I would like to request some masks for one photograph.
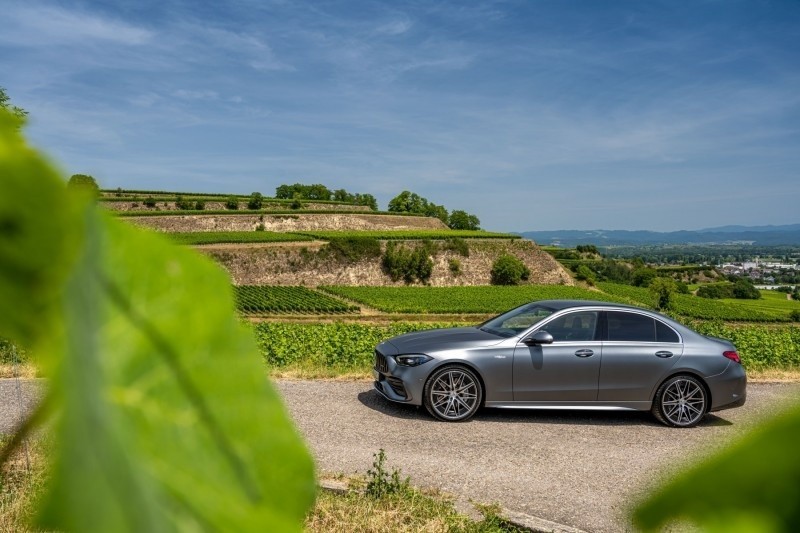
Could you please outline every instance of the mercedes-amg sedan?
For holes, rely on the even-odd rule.
[[[554,409],[650,410],[659,421],[669,426],[688,427],[696,425],[706,413],[743,405],[746,397],[746,376],[735,347],[727,340],[704,336],[660,314],[634,307],[602,302],[550,300],[526,304],[489,320],[479,326],[432,330],[402,335],[380,343],[375,350],[374,386],[379,393],[391,401],[423,406],[436,418],[446,421],[466,421],[481,407]]]

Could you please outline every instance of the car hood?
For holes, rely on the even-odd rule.
[[[483,331],[475,327],[462,327],[460,328],[453,328],[429,330],[405,334],[390,339],[381,345],[390,344],[397,350],[396,354],[409,353],[427,353],[441,350],[462,349],[473,348],[479,346],[489,346],[503,341],[504,339],[492,334]]]

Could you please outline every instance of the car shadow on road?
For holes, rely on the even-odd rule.
[[[490,423],[524,423],[603,426],[661,426],[649,412],[633,411],[597,411],[526,409],[510,409],[482,408],[472,420],[477,422]],[[374,390],[360,392],[357,396],[362,405],[380,413],[396,418],[418,420],[439,423],[422,407],[395,403],[385,399]],[[697,426],[700,427],[731,426],[732,422],[710,412]]]

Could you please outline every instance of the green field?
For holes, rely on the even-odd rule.
[[[621,302],[626,300],[599,292],[575,287],[555,285],[528,285],[515,287],[501,286],[429,287],[368,287],[330,286],[320,287],[326,292],[350,299],[385,312],[394,313],[420,313],[443,314],[478,313],[482,314],[499,313],[533,300],[554,299],[575,299],[613,301]]]
[[[762,300],[736,300],[732,299],[720,300],[701,298],[693,295],[675,294],[673,298],[673,307],[672,312],[681,316],[709,320],[740,321],[769,322],[790,320],[789,313],[792,309],[782,307],[780,303],[757,305]],[[611,295],[624,299],[636,305],[643,305],[647,307],[654,307],[655,299],[649,289],[613,283],[602,282],[597,284],[598,288]]]
[[[242,231],[238,232],[188,232],[166,233],[175,243],[186,245],[196,245],[222,243],[249,243],[282,242],[309,241],[313,239],[308,236],[299,234],[261,231]]]
[[[119,217],[175,216],[198,215],[229,215],[233,216],[240,215],[289,216],[295,215],[319,214],[330,215],[334,214],[361,215],[389,215],[398,216],[421,217],[422,215],[411,213],[405,213],[374,211],[344,210],[331,209],[327,210],[310,210],[302,209],[270,210],[265,209],[257,210],[240,209],[232,210],[180,210],[174,209],[170,210],[112,211],[112,214]]]
[[[297,233],[325,240],[348,238],[372,238],[382,240],[422,240],[426,239],[435,240],[458,238],[505,239],[520,239],[519,235],[481,231],[443,229],[439,230],[417,229],[419,230],[396,230],[338,231],[298,231]]]
[[[358,312],[359,308],[336,299],[304,287],[290,286],[234,286],[237,309],[245,313],[294,314],[334,314]]]

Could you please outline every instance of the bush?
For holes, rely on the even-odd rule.
[[[673,279],[665,277],[658,277],[653,279],[649,286],[650,291],[655,298],[656,306],[657,310],[669,310],[672,306],[672,295],[677,292],[677,287],[675,282]]]
[[[423,241],[422,245],[412,250],[401,245],[397,245],[393,242],[388,243],[382,259],[382,269],[394,282],[402,279],[407,283],[418,281],[422,283],[427,283],[432,275],[433,267],[433,262],[430,256],[435,253],[435,248],[430,241]]]
[[[733,297],[739,299],[761,299],[761,293],[748,278],[740,278],[733,284]]]
[[[296,210],[301,209],[305,206],[304,205],[301,201],[301,197],[298,195],[296,193],[291,204],[290,205],[290,209]]]
[[[657,273],[655,269],[645,267],[641,267],[634,270],[631,275],[631,281],[634,286],[641,287],[645,287],[649,286],[653,279],[657,277]]]
[[[530,275],[530,270],[521,260],[514,256],[510,255],[502,255],[494,262],[491,272],[491,283],[494,285],[518,285],[520,282],[528,279]]]
[[[258,192],[253,192],[250,197],[248,201],[247,208],[251,210],[260,210],[263,205],[263,196]]]
[[[586,281],[589,285],[593,285],[596,281],[595,274],[589,267],[584,264],[579,264],[576,270],[576,279],[582,281]]]
[[[800,322],[800,310],[792,310],[789,316],[791,320],[796,322]]]
[[[202,200],[197,200],[194,205],[194,209],[197,210],[204,210],[205,208],[205,202]]]
[[[235,196],[228,196],[225,202],[225,208],[231,210],[238,210],[239,202],[237,197]]]
[[[729,283],[716,283],[712,284],[708,284],[700,286],[697,291],[697,296],[703,298],[714,299],[733,298],[733,285]]]
[[[461,238],[452,238],[445,240],[441,247],[443,251],[453,251],[464,257],[469,257],[469,247],[465,239]]]
[[[357,262],[363,259],[375,258],[381,256],[381,248],[380,243],[377,239],[364,237],[349,237],[347,238],[331,239],[326,247],[321,250],[321,253],[338,260],[349,262]]]
[[[152,197],[147,197],[143,202],[144,206],[145,206],[149,208],[155,208],[156,206],[156,200]]]
[[[175,204],[176,208],[182,210],[189,210],[193,207],[191,202],[180,195],[176,197]]]
[[[458,276],[462,273],[460,260],[452,257],[449,261],[449,270],[453,276]]]
[[[384,450],[380,449],[378,453],[374,455],[373,468],[367,471],[367,482],[365,490],[366,494],[374,498],[379,498],[390,495],[399,495],[409,492],[410,488],[410,478],[401,479],[399,470],[395,467],[391,473],[384,467],[386,458]]]

